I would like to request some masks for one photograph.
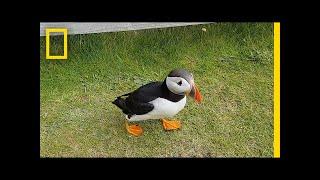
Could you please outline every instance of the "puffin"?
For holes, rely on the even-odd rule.
[[[139,125],[135,124],[129,125],[128,122],[133,123],[140,121],[155,119],[161,120],[164,130],[172,130],[179,129],[182,125],[180,121],[174,121],[166,119],[171,118],[178,113],[185,107],[186,103],[187,95],[190,96],[200,103],[202,102],[202,98],[198,88],[197,87],[194,82],[193,74],[184,69],[179,68],[171,71],[165,79],[161,82],[152,82],[147,84],[140,87],[134,91],[117,97],[112,103],[122,110],[125,116],[125,127],[129,133],[135,136],[140,136],[142,133],[142,129]]]

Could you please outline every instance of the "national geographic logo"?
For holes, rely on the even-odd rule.
[[[46,29],[46,59],[67,59],[67,29],[62,29],[64,28],[55,29],[50,28]],[[63,33],[64,39],[64,51],[63,55],[57,56],[51,56],[50,53],[50,33]]]

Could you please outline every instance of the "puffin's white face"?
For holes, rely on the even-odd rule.
[[[184,78],[180,77],[167,77],[166,80],[166,84],[169,90],[173,93],[181,95],[189,94],[191,90],[191,86]]]

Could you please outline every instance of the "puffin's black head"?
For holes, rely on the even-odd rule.
[[[202,100],[201,95],[199,91],[194,82],[193,76],[192,73],[189,72],[183,69],[174,69],[174,70],[170,72],[165,81],[168,88],[172,93],[182,95],[190,95],[200,103]]]

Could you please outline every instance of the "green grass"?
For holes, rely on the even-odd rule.
[[[40,37],[40,157],[47,157],[273,157],[273,23],[217,23],[213,24],[146,30],[68,36],[68,60],[45,60],[45,37]],[[125,118],[121,111],[111,103],[117,96],[130,92],[150,81],[162,81],[171,70],[178,67],[185,68],[194,74],[195,81],[202,95],[203,101],[200,105],[191,98],[187,98],[187,106],[172,120],[180,120],[184,123],[180,130],[172,131],[165,131],[162,126],[160,120],[152,120],[138,123],[144,130],[140,137],[133,136],[126,131],[124,123]],[[52,54],[62,54],[62,49],[63,42],[61,37],[51,37]],[[206,32],[202,31],[206,27]]]

